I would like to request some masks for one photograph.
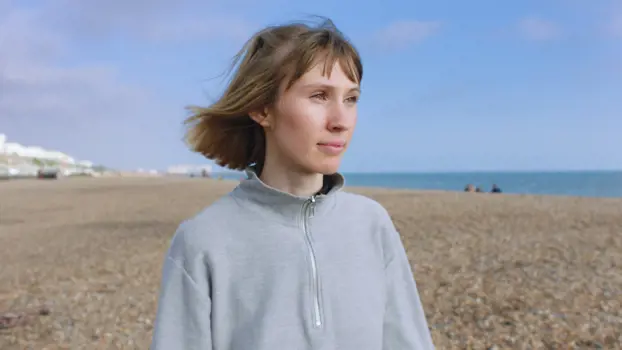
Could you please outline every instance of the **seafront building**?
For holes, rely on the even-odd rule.
[[[177,165],[173,166],[169,166],[166,172],[168,175],[183,176],[201,176],[204,174],[210,176],[212,172],[212,165]]]
[[[37,171],[43,168],[57,168],[65,175],[85,173],[92,173],[93,163],[87,160],[79,161],[72,157],[62,152],[54,150],[48,150],[38,146],[25,146],[18,143],[8,142],[6,135],[0,133],[0,167],[4,167],[8,168],[10,174],[28,176],[35,175]]]

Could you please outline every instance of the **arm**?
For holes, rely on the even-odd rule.
[[[399,234],[387,214],[388,221],[385,225],[384,237],[387,241],[385,245],[385,269],[387,297],[387,301],[384,322],[383,350],[430,350],[434,348],[424,311],[422,306],[417,288],[409,262]]]
[[[180,227],[172,242],[164,263],[157,313],[152,338],[151,350],[161,350],[178,349],[182,350],[201,349],[212,349],[211,328],[210,316],[211,310],[208,270],[200,254],[193,253],[191,245],[186,244],[185,234]]]

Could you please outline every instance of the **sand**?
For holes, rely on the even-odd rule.
[[[622,199],[603,199],[361,189],[350,189],[374,197],[387,207],[400,231],[413,268],[437,349],[515,349],[620,348],[622,343]],[[148,349],[154,317],[163,255],[177,225],[232,188],[235,182],[197,179],[136,178],[100,178],[51,181],[26,180],[0,183],[0,329],[0,349]]]

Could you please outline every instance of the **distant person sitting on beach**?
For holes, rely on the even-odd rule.
[[[209,107],[192,107],[187,137],[192,148],[218,164],[236,170],[246,170],[247,177],[233,190],[178,227],[165,257],[151,348],[155,350],[210,349],[218,350],[331,349],[347,350],[370,349],[434,349],[428,325],[408,258],[399,235],[386,209],[372,199],[343,191],[344,177],[337,171],[355,127],[363,68],[358,52],[328,20],[318,28],[299,23],[268,27],[253,36],[236,57],[232,78],[223,95]]]
[[[465,187],[464,192],[475,192],[475,188],[473,184],[469,184]]]
[[[484,191],[480,188],[482,187],[477,186],[475,190],[475,192],[479,192],[477,193],[482,192]]]
[[[502,192],[500,188],[495,184],[492,185],[491,193],[500,193]]]

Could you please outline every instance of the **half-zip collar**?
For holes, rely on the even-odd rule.
[[[296,196],[274,188],[269,186],[260,180],[253,168],[249,167],[245,171],[248,178],[244,180],[233,190],[232,195],[240,204],[244,205],[248,204],[257,210],[265,212],[271,217],[275,217],[286,223],[294,225],[298,225],[301,219],[302,209],[306,202],[310,201],[314,202],[313,209],[313,216],[319,216],[331,210],[335,203],[335,194],[343,188],[345,183],[344,177],[339,173],[324,176],[324,182],[329,184],[329,188],[326,194],[319,194],[312,196]]]

